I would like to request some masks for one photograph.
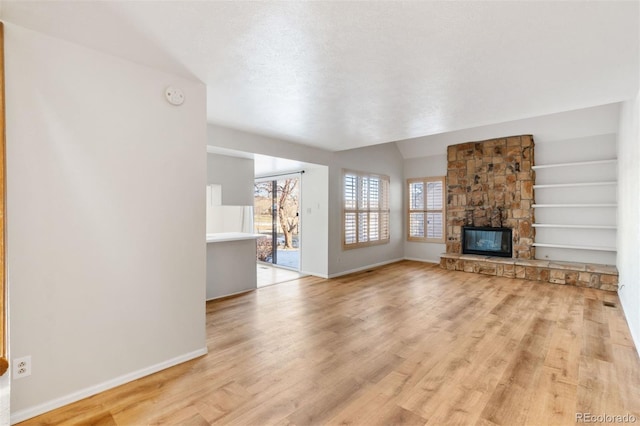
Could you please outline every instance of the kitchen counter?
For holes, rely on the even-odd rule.
[[[206,243],[212,243],[232,241],[247,240],[255,239],[265,236],[261,234],[246,233],[240,232],[226,232],[222,233],[214,233],[206,234]]]
[[[207,272],[206,299],[210,300],[257,289],[256,252],[257,247],[256,240],[261,234],[237,232],[226,232],[224,233],[214,233],[206,235],[207,249]]]

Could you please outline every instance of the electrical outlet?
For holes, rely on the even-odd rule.
[[[31,356],[25,356],[20,358],[15,358],[13,361],[13,367],[12,371],[13,375],[13,379],[18,379],[26,377],[31,375]]]

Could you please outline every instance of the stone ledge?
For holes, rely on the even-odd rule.
[[[440,266],[445,269],[469,272],[513,278],[518,278],[536,281],[593,288],[609,291],[618,291],[618,272],[616,267],[612,265],[589,264],[574,262],[564,262],[540,260],[530,260],[463,254],[442,253],[441,257]]]

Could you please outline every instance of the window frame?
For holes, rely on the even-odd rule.
[[[390,209],[390,177],[379,173],[365,172],[348,169],[343,169],[342,172],[342,236],[342,246],[343,250],[347,250],[378,245],[389,244],[391,236],[390,223],[391,218]],[[379,238],[373,241],[370,240],[370,228],[367,232],[367,241],[358,241],[359,237],[359,218],[361,213],[378,213],[379,217],[378,224],[378,235],[383,236],[384,222],[381,218],[386,214],[387,222],[387,233],[386,238]],[[378,207],[373,209],[369,206],[366,208],[360,208],[362,198],[359,190],[362,180],[366,178],[375,178],[381,181],[380,192],[377,203]],[[347,194],[346,177],[349,175],[356,175],[356,187],[355,208],[347,208]],[[356,241],[352,243],[347,243],[347,222],[346,218],[348,213],[355,213],[355,235]]]
[[[407,208],[406,221],[406,231],[407,241],[417,242],[438,243],[446,243],[446,176],[437,176],[435,177],[428,177],[410,178],[406,180],[407,199],[406,204]],[[411,185],[415,183],[423,183],[426,192],[429,182],[440,182],[442,186],[442,209],[428,209],[425,201],[424,209],[411,209]],[[412,213],[422,213],[426,216],[427,213],[442,213],[442,238],[429,238],[427,230],[427,221],[425,216],[425,237],[419,237],[411,236],[411,223],[410,219]]]

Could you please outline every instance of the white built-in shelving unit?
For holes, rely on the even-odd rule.
[[[536,145],[534,169],[536,173],[535,194],[535,221],[536,235],[534,245],[536,249],[536,258],[541,259],[573,261],[592,263],[615,264],[616,252],[617,167],[616,152],[616,134],[606,134],[577,139],[540,143]]]

